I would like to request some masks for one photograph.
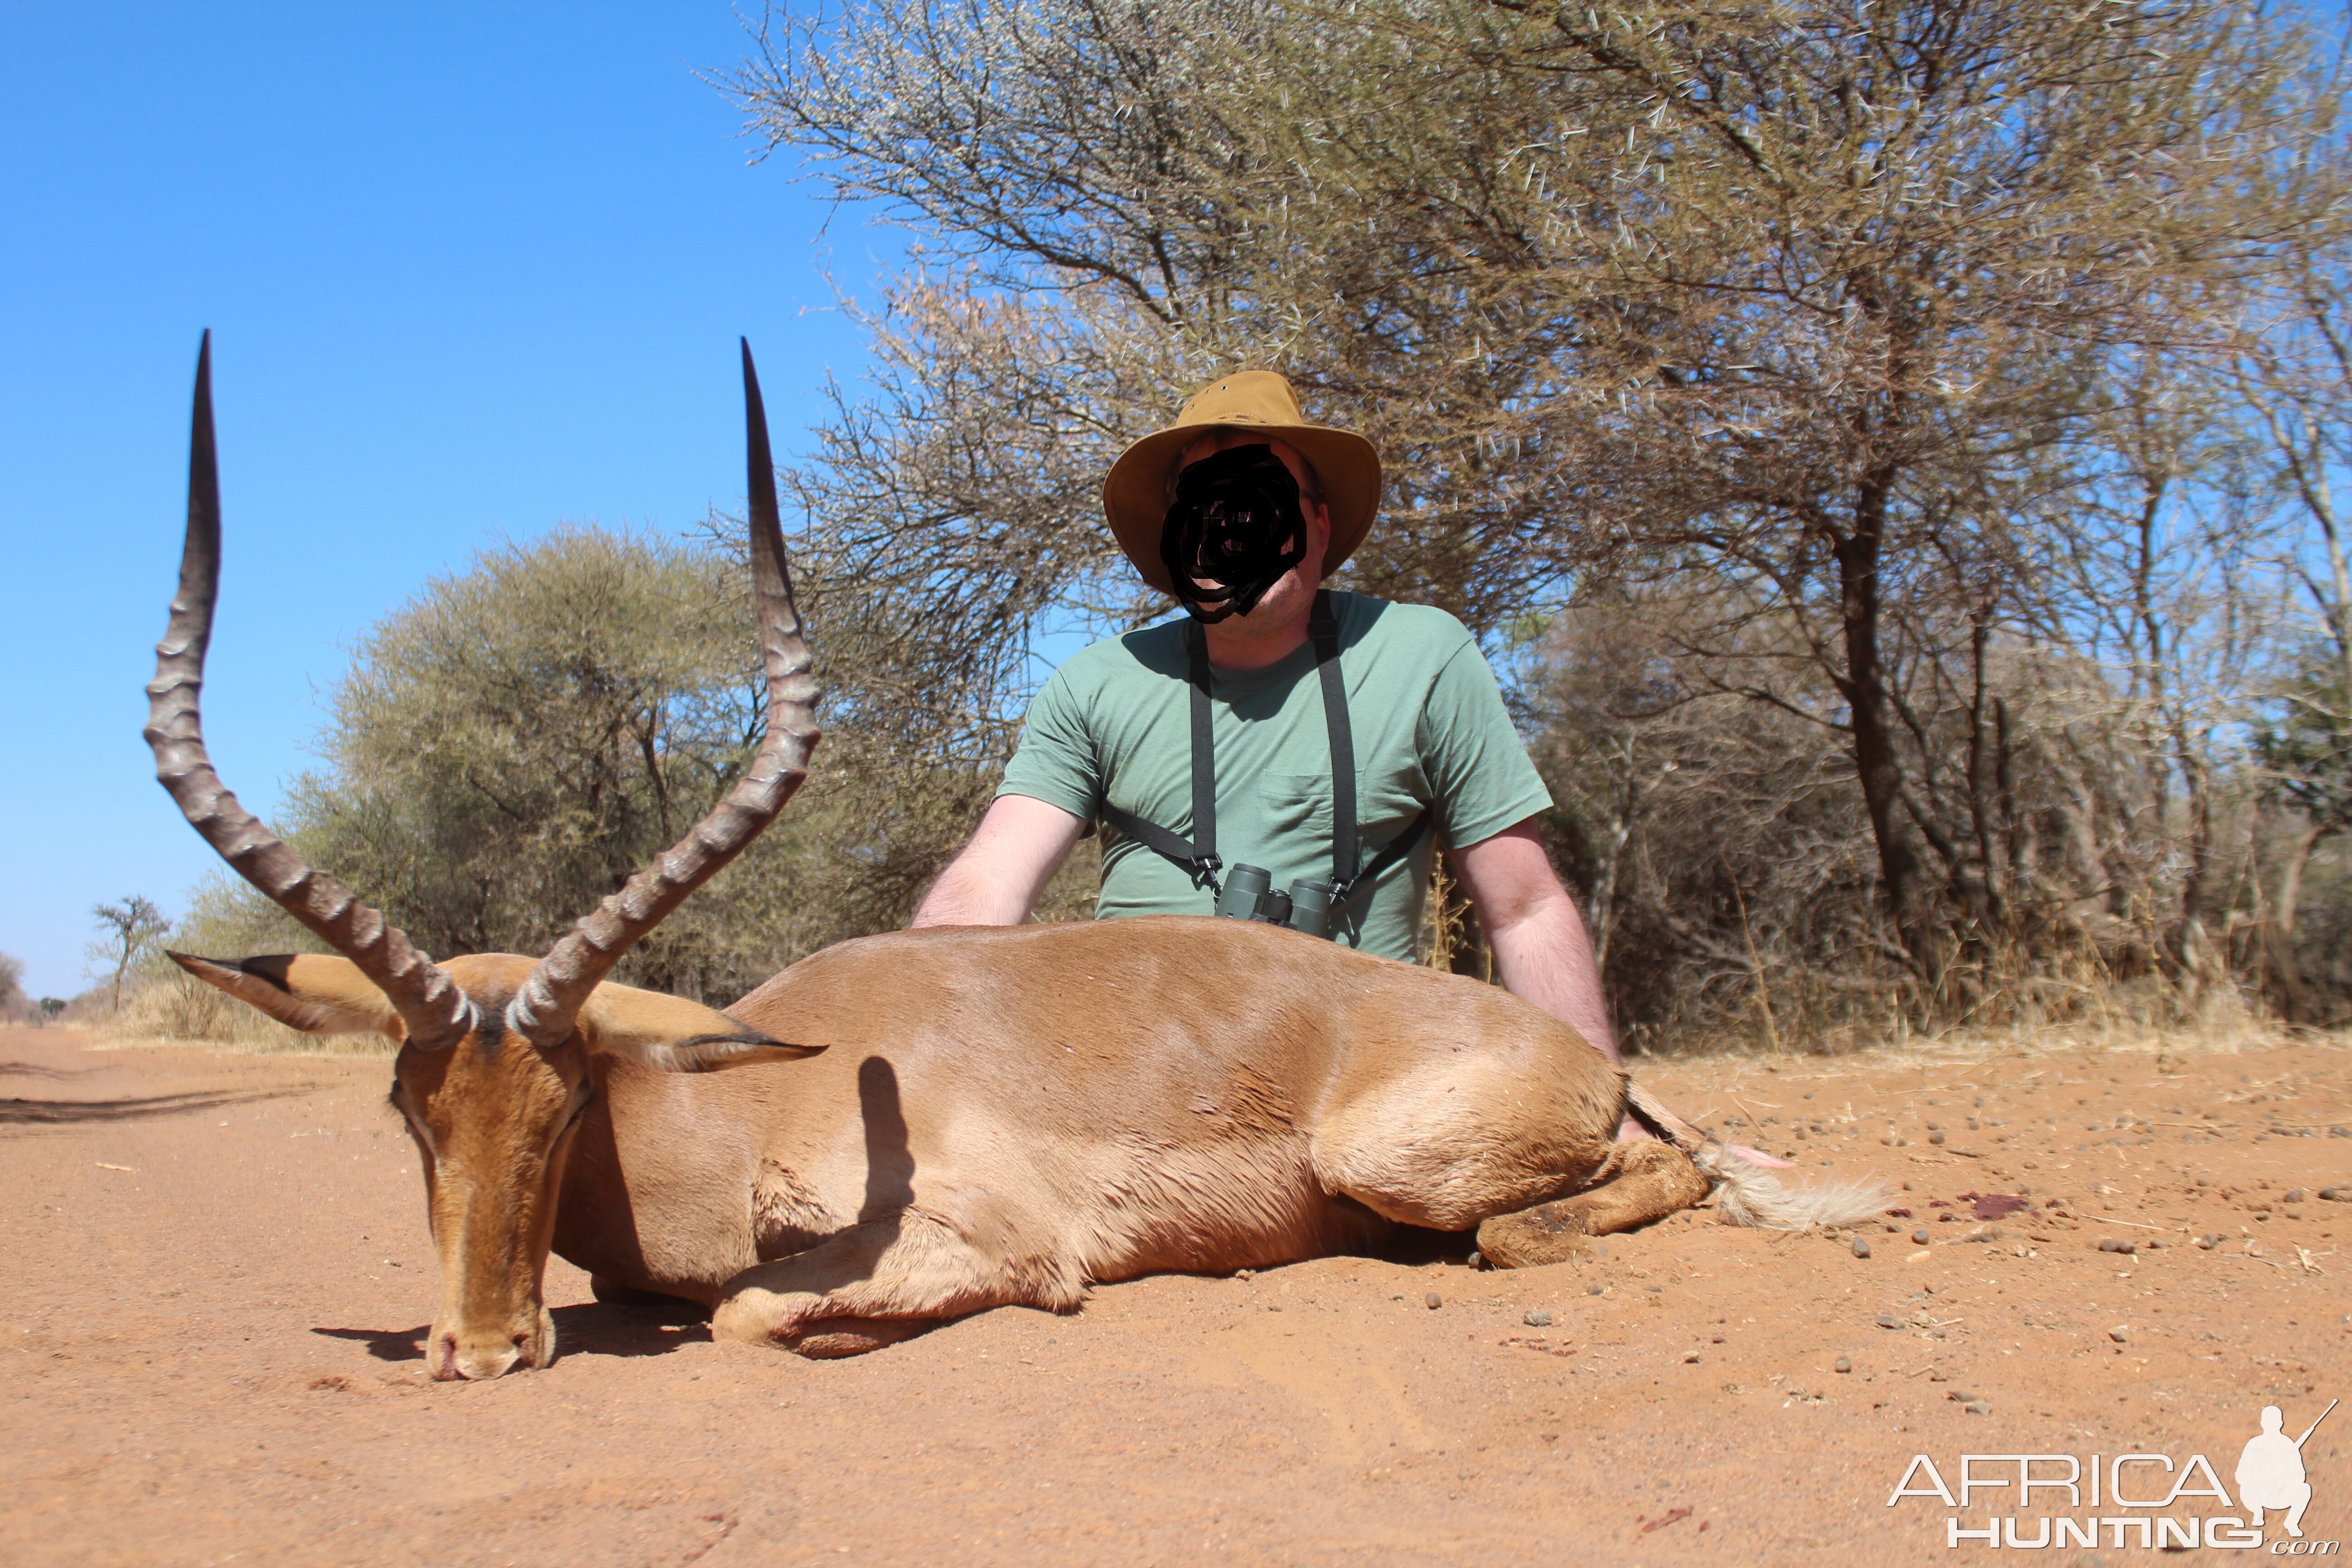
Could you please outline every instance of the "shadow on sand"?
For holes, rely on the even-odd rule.
[[[664,1300],[657,1305],[591,1302],[552,1309],[559,1356],[600,1355],[629,1358],[666,1354],[687,1343],[708,1343],[711,1338],[705,1310],[690,1302]],[[362,1343],[373,1359],[393,1363],[425,1360],[423,1346],[431,1331],[429,1323],[401,1331],[313,1327],[315,1335]]]
[[[0,1099],[0,1125],[69,1125],[129,1121],[206,1110],[231,1105],[297,1096],[318,1087],[306,1085],[278,1089],[226,1091],[205,1091],[92,1101]]]

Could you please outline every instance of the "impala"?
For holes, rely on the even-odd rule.
[[[481,1378],[551,1363],[557,1348],[541,1284],[550,1250],[589,1270],[598,1295],[653,1291],[709,1306],[716,1332],[822,1356],[854,1355],[995,1305],[1076,1310],[1089,1285],[1158,1271],[1222,1272],[1363,1248],[1397,1225],[1475,1232],[1486,1258],[1505,1266],[1555,1260],[1598,1235],[1646,1224],[1723,1188],[1726,1212],[1757,1224],[1857,1219],[1880,1201],[1865,1191],[1787,1194],[1673,1117],[1568,1026],[1496,988],[1260,923],[1198,917],[898,932],[843,943],[791,966],[724,1012],[605,980],[625,952],[769,825],[801,782],[817,736],[810,666],[784,562],[764,417],[748,343],[743,348],[752,571],[769,701],[766,735],[748,772],[711,815],[538,959],[484,952],[438,963],[241,808],[210,766],[198,701],[218,575],[220,528],[206,334],[196,371],[184,552],[145,728],[163,786],[227,863],[335,951],[226,961],[173,954],[183,968],[297,1030],[379,1033],[399,1043],[390,1098],[417,1145],[443,1283],[427,1355],[436,1379]],[[1616,1139],[1629,1100],[1668,1141]]]

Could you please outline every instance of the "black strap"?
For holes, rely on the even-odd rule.
[[[1326,714],[1332,768],[1334,801],[1333,895],[1331,907],[1335,910],[1346,902],[1357,888],[1373,880],[1412,852],[1434,818],[1426,806],[1406,828],[1373,857],[1369,864],[1359,866],[1358,820],[1351,725],[1339,658],[1339,630],[1334,605],[1328,589],[1318,591],[1308,630],[1315,647]]]
[[[1328,735],[1334,793],[1333,870],[1334,900],[1344,900],[1358,879],[1358,832],[1355,773],[1350,722],[1339,657],[1339,630],[1329,591],[1318,590],[1308,628],[1315,647]]]
[[[1205,885],[1213,892],[1222,892],[1216,874],[1223,865],[1216,852],[1215,805],[1211,675],[1205,638],[1198,623],[1188,622],[1185,627],[1191,674],[1190,712],[1192,766],[1192,840],[1189,841],[1170,831],[1102,800],[1098,814],[1113,826],[1186,869],[1198,885]]]
[[[1192,691],[1190,697],[1192,766],[1192,796],[1193,858],[1212,875],[1221,863],[1216,854],[1216,811],[1212,704],[1212,675],[1204,629],[1200,623],[1187,620]]]
[[[1391,867],[1410,856],[1433,823],[1433,811],[1425,806],[1406,828],[1380,851],[1360,871],[1350,885],[1336,891],[1331,907],[1336,910],[1357,888],[1372,883]]]
[[[1413,852],[1434,819],[1426,806],[1405,829],[1360,868],[1352,732],[1340,661],[1337,616],[1329,591],[1318,589],[1310,619],[1309,636],[1315,648],[1331,756],[1334,798],[1333,909]],[[1205,637],[1197,621],[1185,626],[1189,660],[1193,837],[1191,841],[1103,800],[1098,808],[1102,820],[1187,870],[1198,883],[1221,892],[1216,874],[1223,863],[1216,853],[1215,786],[1210,665]]]

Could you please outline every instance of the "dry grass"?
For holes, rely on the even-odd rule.
[[[1853,1068],[1915,1068],[1923,1071],[2031,1063],[2063,1055],[2147,1058],[2160,1074],[2190,1058],[2275,1049],[2293,1045],[2352,1052],[2352,1029],[2312,1030],[2241,1013],[2168,1025],[2124,1020],[1990,1030],[1956,1029],[1937,1036],[1891,1036],[1877,1042],[1859,1041],[1834,1052],[1767,1051],[1744,1043],[1725,1042],[1654,1060],[1660,1066],[1717,1067],[1741,1076],[1755,1070],[1788,1078],[1838,1077]],[[1638,1078],[1643,1065],[1628,1064]]]
[[[2068,1020],[1986,1027],[1958,1026],[1928,1036],[1894,1020],[1874,1033],[1846,1024],[1832,1034],[1801,1042],[1784,1029],[1768,1040],[1755,1034],[1727,1033],[1700,1039],[1665,1055],[1680,1064],[1723,1063],[1780,1072],[1815,1071],[1859,1056],[1877,1067],[2029,1059],[2071,1051],[2179,1058],[2271,1048],[2297,1041],[2352,1048],[2352,1030],[2315,1033],[2246,1010],[2231,994],[2218,994],[2209,1005],[2186,1021],[2150,1018],[2118,997]],[[397,1050],[393,1042],[373,1035],[310,1036],[287,1028],[191,977],[175,973],[135,991],[119,1015],[97,1022],[97,1049],[194,1044],[249,1054],[388,1058]]]

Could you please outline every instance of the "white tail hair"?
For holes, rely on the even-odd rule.
[[[1852,1225],[1879,1218],[1891,1194],[1882,1183],[1860,1180],[1831,1181],[1792,1189],[1711,1139],[1691,1152],[1693,1163],[1713,1181],[1716,1205],[1727,1222],[1759,1228],[1795,1231],[1824,1226]]]

